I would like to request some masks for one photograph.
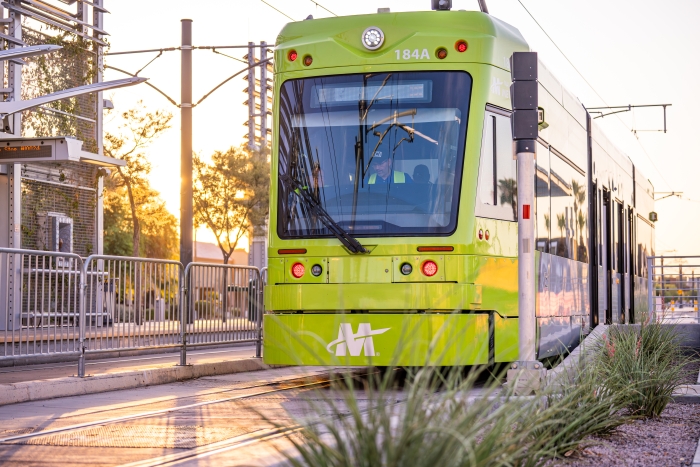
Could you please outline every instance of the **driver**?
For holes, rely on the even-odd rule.
[[[393,162],[388,152],[376,151],[371,162],[371,166],[374,171],[374,173],[370,175],[368,184],[372,185],[377,184],[386,184],[391,183],[398,184],[413,183],[412,178],[406,173],[392,169]]]

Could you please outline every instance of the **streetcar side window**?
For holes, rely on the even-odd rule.
[[[538,141],[536,148],[535,187],[535,220],[536,250],[549,254],[550,234],[551,228],[550,197],[550,186],[549,182],[550,174],[550,161],[549,148],[543,145]]]
[[[478,196],[476,215],[478,216],[510,221],[517,220],[516,175],[516,162],[513,157],[512,131],[510,124],[510,117],[492,112],[486,110],[485,115],[477,190]]]
[[[588,262],[588,220],[587,197],[587,181],[585,175],[578,170],[554,149],[550,147],[550,186],[551,226],[550,253],[559,256],[584,262]]]

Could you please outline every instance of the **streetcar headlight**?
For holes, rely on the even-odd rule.
[[[407,263],[403,263],[401,266],[401,273],[404,275],[408,275],[412,273],[412,268],[411,264]]]
[[[316,277],[320,276],[322,273],[323,269],[321,265],[316,264],[312,266],[311,271],[312,275]]]
[[[302,277],[303,276],[305,272],[305,268],[303,264],[297,262],[292,266],[291,271],[293,277],[297,278],[297,279]]]
[[[376,27],[369,27],[362,33],[362,42],[365,47],[369,50],[376,50],[381,47],[384,41],[384,33],[380,28]]]

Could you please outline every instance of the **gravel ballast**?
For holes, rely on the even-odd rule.
[[[553,460],[546,465],[551,466],[583,467],[618,466],[639,466],[643,467],[688,466],[692,464],[700,436],[700,404],[673,404],[668,405],[658,419],[636,420],[621,426],[609,437],[590,437],[585,439],[582,450],[571,454],[570,458]]]

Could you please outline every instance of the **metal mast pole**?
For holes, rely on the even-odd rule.
[[[511,58],[511,75],[512,79],[511,96],[513,111],[511,123],[517,161],[518,241],[518,303],[519,335],[519,360],[508,373],[508,380],[514,380],[516,394],[529,394],[541,387],[544,382],[545,372],[542,368],[542,364],[536,360],[535,256],[534,245],[535,157],[535,147],[538,134],[538,90],[537,73],[538,69],[537,54],[533,52],[515,52]]]
[[[192,262],[193,240],[193,223],[192,160],[192,19],[187,19],[181,20],[182,30],[181,55],[181,195],[180,218],[180,261],[185,267]]]
[[[519,361],[524,362],[534,362],[536,358],[536,352],[535,277],[534,230],[533,216],[534,212],[535,140],[517,140],[516,144],[518,201],[518,211],[520,215],[518,223],[518,283],[519,299],[518,303],[519,317]]]

